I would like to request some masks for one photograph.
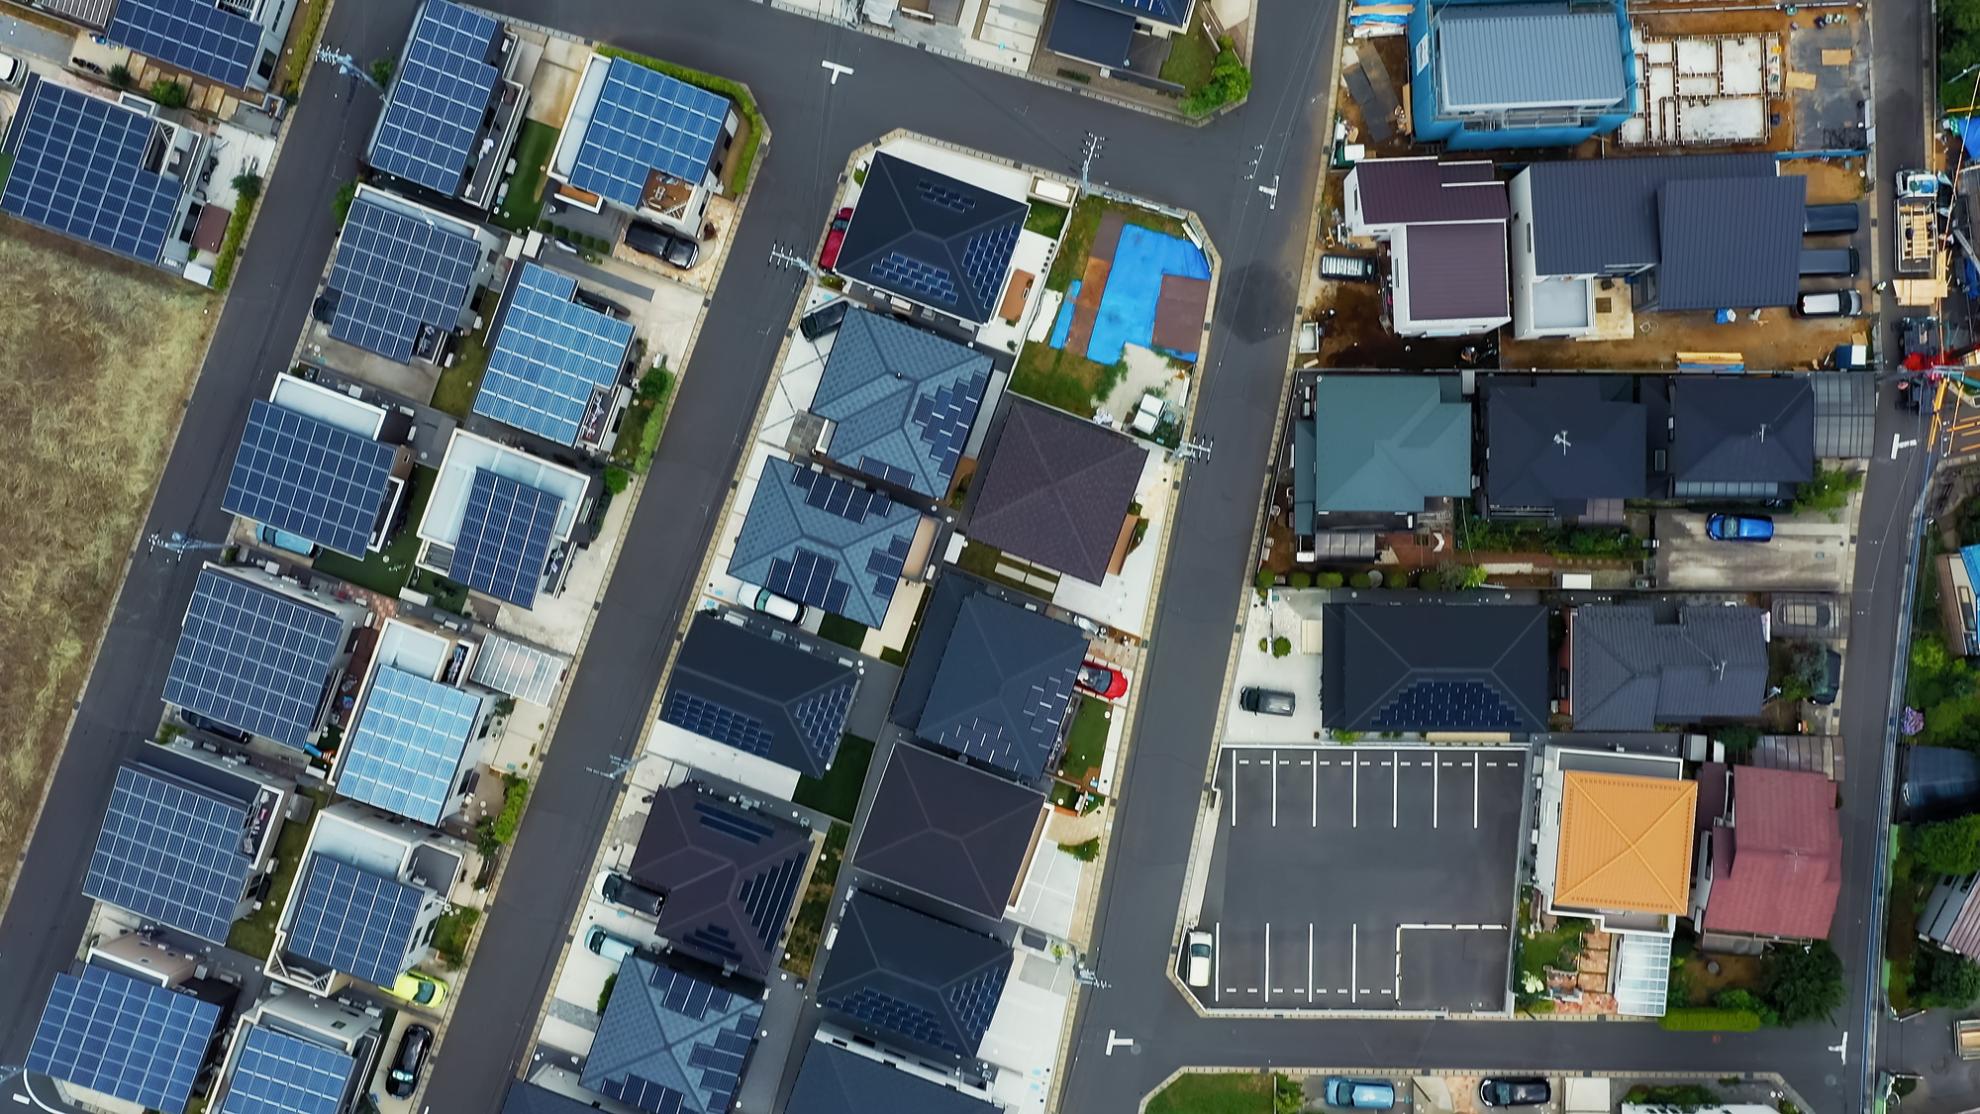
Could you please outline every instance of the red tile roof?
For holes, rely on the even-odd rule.
[[[1833,784],[1819,774],[1745,767],[1733,769],[1732,802],[1734,826],[1714,831],[1713,878],[1704,915],[1704,930],[1799,939],[1825,939],[1829,933],[1841,886],[1841,845]]]

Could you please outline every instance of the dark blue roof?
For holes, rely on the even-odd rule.
[[[344,1052],[252,1023],[246,1028],[235,1066],[228,1079],[220,1114],[338,1114],[356,1062]]]
[[[306,876],[297,893],[286,949],[288,953],[389,989],[406,969],[423,892],[417,887],[320,854],[312,854],[305,865]]]
[[[685,972],[632,955],[623,961],[580,1078],[584,1088],[654,1114],[721,1114],[729,1109],[754,1043],[763,1004]]]
[[[824,777],[837,750],[859,680],[858,672],[839,660],[726,620],[712,612],[696,616],[671,671],[660,718],[668,723],[815,778]]]
[[[1039,790],[901,740],[892,745],[851,860],[856,866],[893,884],[992,919],[1000,918],[1012,899],[1038,829],[1046,798]]]
[[[89,966],[79,975],[59,972],[34,1033],[25,1064],[25,1069],[168,1114],[183,1112],[222,1013],[218,1005],[101,967]]]
[[[836,336],[812,404],[812,412],[835,423],[828,452],[838,463],[939,499],[945,496],[980,406],[991,371],[991,357],[889,317],[857,309],[848,314]]]
[[[1538,605],[1430,603],[1426,604],[1328,604],[1323,624],[1321,718],[1328,729],[1410,732],[1469,731],[1532,733],[1545,730],[1549,709],[1548,609]]]
[[[201,572],[184,620],[163,695],[165,701],[230,726],[298,749],[304,746],[315,721],[329,675],[341,647],[342,620],[332,612],[210,567]]]
[[[995,938],[960,928],[862,890],[854,890],[817,986],[817,1001],[877,1040],[905,1043],[909,1050],[933,1050],[959,1057],[974,1057],[993,1017],[1012,964],[1011,947]]]
[[[1192,0],[1077,0],[1081,3],[1126,12],[1138,17],[1180,26],[1184,25],[1190,15]]]
[[[611,58],[593,114],[574,157],[569,184],[630,208],[641,205],[650,174],[656,172],[699,186],[708,170],[731,107],[724,97],[627,59]]]
[[[597,1108],[587,1102],[526,1082],[511,1079],[499,1114],[594,1114]]]
[[[224,943],[242,900],[251,866],[247,804],[140,764],[131,763],[119,768],[82,889],[88,896],[216,943]]]
[[[395,448],[304,414],[257,398],[253,403],[223,499],[223,509],[363,560],[383,503]]]
[[[839,274],[970,322],[986,322],[996,308],[1028,209],[1025,203],[883,153],[874,154],[835,268]]]
[[[1125,68],[1129,61],[1129,50],[1135,31],[1135,17],[1110,5],[1067,0],[1055,6],[1046,46],[1053,52],[1108,68]]]
[[[448,575],[469,587],[528,609],[533,604],[548,558],[555,525],[563,501],[551,493],[480,467],[476,469]]]
[[[804,830],[770,816],[733,805],[688,783],[656,793],[628,873],[634,880],[664,895],[656,931],[676,947],[711,963],[761,979],[776,966],[784,928],[810,857],[812,840]]]
[[[939,655],[940,663],[915,727],[918,735],[932,743],[1032,781],[1041,776],[1056,747],[1078,670],[1088,646],[1088,637],[1074,626],[980,591],[963,599],[947,631],[922,630],[914,653]]]
[[[325,291],[331,305],[330,333],[333,337],[399,361],[434,358],[443,337],[455,328],[474,291],[474,279],[482,251],[480,241],[462,225],[425,218],[386,204],[361,191],[348,212]]]
[[[246,88],[253,77],[264,29],[261,25],[210,0],[120,0],[105,34],[110,40],[156,60],[236,88]]]
[[[801,464],[773,461],[764,466],[728,567],[731,575],[791,599],[873,627],[882,625],[921,518],[920,514],[862,486]]]
[[[427,0],[421,8],[408,46],[398,67],[367,159],[375,169],[450,196],[458,194],[474,157],[485,114],[496,95],[501,78],[496,64],[503,32],[494,18],[447,0]]]
[[[146,151],[160,125],[154,118],[115,103],[30,75],[4,148],[15,157],[0,197],[0,209],[31,223],[147,263],[158,263],[185,185],[143,168]]]
[[[929,1079],[892,1066],[875,1057],[850,1050],[821,1039],[809,1045],[794,1089],[784,1108],[784,1114],[872,1114],[876,1111],[911,1111],[915,1114],[1002,1114],[1002,1108]]]
[[[574,445],[583,433],[596,433],[610,412],[610,398],[633,340],[632,322],[614,317],[574,300],[577,287],[575,278],[525,261],[498,327],[488,366],[474,402],[474,412],[563,445]]]

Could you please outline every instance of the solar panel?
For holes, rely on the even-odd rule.
[[[146,263],[159,261],[185,185],[144,168],[144,157],[160,124],[146,115],[68,87],[45,82],[34,75],[22,93],[23,116],[14,123],[13,165],[0,192],[0,209],[29,222]]]
[[[719,1114],[731,1108],[743,1069],[754,1045],[762,1005],[680,970],[635,958],[625,960],[580,1079],[583,1087],[654,1114]]]
[[[965,242],[962,260],[964,269],[981,302],[992,303],[1000,290],[1021,230],[1020,224],[1011,223],[973,235]]]
[[[573,301],[576,279],[526,261],[503,318],[474,406],[475,412],[566,446],[576,444],[588,413],[604,411],[593,399],[616,386],[633,338],[633,325]]]
[[[774,735],[760,719],[699,695],[678,690],[668,692],[661,715],[663,721],[755,756],[770,757]]]
[[[80,976],[59,972],[34,1034],[24,1068],[158,1111],[183,1112],[221,1013],[217,1005],[100,967],[90,966]]]
[[[247,88],[260,52],[264,27],[212,0],[120,0],[106,33],[109,39],[140,54],[236,88]]]
[[[339,645],[343,624],[336,614],[214,569],[202,570],[188,608],[163,695],[164,701],[241,730],[299,749],[307,743]]]
[[[216,943],[224,943],[244,894],[251,863],[246,843],[249,815],[241,805],[205,794],[130,764],[119,769],[82,890],[88,896]]]
[[[368,158],[373,168],[452,197],[459,192],[473,156],[486,114],[502,78],[493,63],[502,31],[494,18],[446,0],[426,0],[398,69]]]
[[[570,179],[572,185],[628,207],[640,206],[651,173],[657,172],[696,186],[704,180],[731,108],[728,99],[626,59],[610,60],[594,113],[576,153]]]
[[[405,969],[415,921],[424,895],[417,887],[314,853],[307,863],[307,877],[294,914],[286,948],[290,953],[379,986],[390,987]]]
[[[337,787],[340,794],[431,825],[438,825],[455,790],[455,781],[482,705],[476,694],[383,664],[378,669],[350,741]]]
[[[1495,686],[1479,680],[1424,680],[1410,684],[1376,712],[1373,722],[1377,728],[1418,729],[1435,727],[1445,729],[1517,729],[1522,718]]]
[[[394,448],[312,417],[257,398],[253,404],[223,500],[223,509],[362,560],[365,556],[386,490]]]
[[[525,608],[532,606],[548,559],[553,530],[563,501],[558,496],[482,468],[476,469],[448,575],[470,587]]]
[[[899,251],[890,251],[873,265],[873,271],[877,277],[920,297],[952,307],[958,305],[959,295],[952,272],[947,269],[907,255]]]
[[[327,288],[334,303],[329,331],[333,337],[402,362],[435,356],[442,337],[456,327],[472,293],[482,245],[462,227],[392,208],[370,196],[361,194],[348,212]]]
[[[343,1052],[254,1024],[245,1029],[242,1046],[229,1080],[220,1114],[340,1114],[343,1095],[356,1065],[354,1059]]]

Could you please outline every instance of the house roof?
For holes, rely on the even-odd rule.
[[[518,1080],[511,1080],[499,1114],[595,1114],[597,1108],[588,1103],[536,1085]]]
[[[223,498],[223,509],[361,560],[365,557],[384,502],[396,448],[303,412],[259,399],[253,400]]]
[[[1563,773],[1562,808],[1553,907],[1684,915],[1687,911],[1697,783],[1678,778],[1659,778],[1574,769]]]
[[[1129,61],[1129,48],[1135,32],[1135,18],[1126,12],[1115,9],[1112,5],[1069,0],[1054,7],[1047,33],[1047,48],[1054,52],[1109,68],[1126,68]]]
[[[467,763],[484,704],[481,694],[382,663],[376,670],[355,727],[347,741],[336,788],[340,794],[430,825],[439,825],[462,782],[462,766]]]
[[[810,408],[813,413],[834,423],[828,455],[843,465],[935,498],[945,496],[978,412],[991,372],[991,357],[888,316],[857,309],[848,313],[837,334]]]
[[[852,858],[854,865],[891,882],[989,917],[999,917],[1010,903],[1025,866],[1044,802],[1042,793],[911,744],[893,745]]]
[[[252,79],[265,28],[233,6],[195,0],[119,0],[106,32],[106,38],[143,56],[235,88],[245,88]],[[279,3],[267,10],[280,11]]]
[[[930,1048],[961,1057],[974,1057],[989,1026],[1012,965],[1013,953],[1005,942],[936,919],[863,890],[854,890],[839,924],[829,958],[817,980],[817,1001],[847,1018],[878,1039],[903,1041],[915,1048]]]
[[[1675,435],[1671,453],[1671,472],[1680,481],[1805,482],[1814,474],[1813,392],[1804,376],[1729,377],[1680,377],[1672,382]]]
[[[1029,400],[1014,397],[980,474],[967,531],[976,540],[1090,583],[1101,584],[1108,570],[1148,457],[1145,449],[1125,435]]]
[[[184,993],[98,966],[84,966],[80,975],[58,971],[26,1052],[25,1069],[154,1110],[177,1114],[187,1109],[192,1088],[222,1015],[221,1007]]]
[[[741,1074],[754,1047],[763,1003],[684,972],[634,955],[623,960],[580,1077],[583,1088],[653,1114],[724,1114],[733,1102]]]
[[[1690,724],[1706,720],[1758,718],[1765,702],[1769,670],[1765,610],[1743,606],[1687,606],[1678,609],[1673,621],[1663,621],[1653,607],[1633,605],[1588,605],[1575,608],[1570,619],[1571,658],[1570,693],[1576,730],[1643,731],[1661,724]]]
[[[1829,934],[1842,883],[1842,855],[1834,785],[1820,774],[1736,766],[1732,773],[1733,827],[1714,833],[1713,876],[1704,916],[1704,930],[1803,939],[1825,939]]]
[[[771,637],[712,613],[697,614],[676,658],[660,714],[662,721],[816,778],[824,776],[836,754],[860,679],[855,667],[787,640]]]
[[[729,574],[798,602],[821,608],[873,628],[883,624],[922,515],[885,495],[803,464],[772,460],[763,467],[728,565]]]
[[[1429,498],[1466,496],[1471,486],[1471,403],[1460,397],[1455,377],[1385,374],[1365,376],[1322,375],[1315,383],[1315,510],[1323,512],[1421,513]]]
[[[339,614],[253,580],[214,568],[202,569],[186,612],[163,695],[165,702],[298,749],[306,745],[341,645],[345,622]]]
[[[1367,159],[1357,163],[1351,173],[1357,181],[1362,220],[1369,225],[1415,224],[1455,221],[1506,221],[1510,214],[1505,186],[1495,180],[1493,164],[1485,160],[1441,161],[1433,157]]]
[[[741,809],[688,783],[656,791],[628,873],[636,881],[664,895],[657,931],[675,946],[712,963],[761,977],[775,966],[784,928],[811,853],[811,838],[802,830],[759,812]]]
[[[1745,153],[1613,158],[1535,162],[1523,172],[1529,177],[1536,272],[1542,275],[1578,275],[1655,265],[1660,258],[1658,195],[1664,184],[1675,180],[1773,177],[1778,172],[1771,154]]]
[[[1398,230],[1393,250],[1406,259],[1409,318],[1417,322],[1470,320],[1506,316],[1510,311],[1506,231],[1502,221],[1466,223],[1412,224]]]
[[[292,900],[286,949],[290,954],[381,987],[390,987],[407,968],[426,891],[415,885],[344,862],[319,852],[312,852],[303,865],[303,877]]]
[[[986,322],[996,308],[1028,210],[1026,203],[881,152],[874,154],[835,267],[840,274],[970,322]]]
[[[1327,604],[1323,620],[1322,724],[1334,729],[1400,731],[1467,731],[1529,733],[1544,730],[1548,712],[1547,608],[1496,603]]]
[[[1452,4],[1435,9],[1438,91],[1441,108],[1454,111],[1624,104],[1631,94],[1623,60],[1629,49],[1623,28],[1612,8],[1574,10],[1567,4],[1489,4]]]
[[[1545,376],[1522,382],[1487,378],[1485,396],[1488,457],[1484,475],[1488,500],[1495,507],[1550,508],[1578,514],[1588,500],[1641,498],[1648,495],[1648,408],[1632,399],[1627,377]]]
[[[1806,177],[1796,174],[1723,180],[1679,180],[1666,183],[1659,193],[1660,262],[1657,274],[1657,307],[1664,310],[1696,310],[1794,305],[1799,290]]]
[[[495,98],[503,76],[495,63],[501,59],[502,27],[493,17],[448,0],[425,0],[419,11],[369,147],[367,159],[376,169],[450,196],[458,194],[475,155],[486,115]]]
[[[159,261],[188,183],[146,168],[146,155],[164,130],[159,119],[121,103],[47,80],[30,73],[0,147],[13,158],[11,168],[0,188],[0,209],[30,222],[149,264]]]
[[[1080,0],[1085,3],[1126,12],[1139,18],[1180,27],[1188,23],[1192,8],[1193,0]]]
[[[783,1109],[786,1114],[871,1114],[875,1111],[911,1111],[915,1114],[1000,1114],[1001,1108],[926,1077],[897,1068],[879,1059],[818,1039],[807,1048],[795,1087]]]
[[[655,174],[692,185],[701,185],[708,172],[733,105],[727,97],[626,58],[612,57],[604,61],[604,71],[590,115],[581,126],[569,177],[570,185],[633,209],[641,204]]]
[[[85,895],[214,942],[224,943],[243,899],[253,862],[251,832],[260,832],[267,819],[254,817],[255,795],[236,797],[135,760],[119,767],[82,888]]]
[[[924,627],[914,653],[941,656],[915,727],[920,737],[940,747],[989,764],[1031,782],[1040,777],[1057,746],[1078,670],[1088,648],[1089,638],[1075,626],[982,592],[964,597],[943,639]]]

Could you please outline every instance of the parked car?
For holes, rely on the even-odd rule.
[[[26,72],[26,67],[20,59],[10,54],[0,53],[0,86],[15,87],[23,82]]]
[[[806,339],[814,341],[839,329],[851,307],[851,302],[841,296],[806,313],[800,320],[800,332]]]
[[[319,552],[319,547],[308,539],[267,525],[261,525],[257,532],[257,540],[262,544],[272,548],[296,554],[300,556],[312,558]]]
[[[1280,716],[1292,716],[1297,702],[1293,693],[1252,687],[1245,687],[1239,693],[1240,708],[1250,713]]]
[[[1804,211],[1804,235],[1841,234],[1854,233],[1859,229],[1861,207],[1857,203],[1807,204]]]
[[[1914,376],[1904,376],[1897,380],[1895,386],[1895,395],[1898,408],[1916,411],[1921,409],[1923,399],[1932,393],[1932,389],[1922,378]]]
[[[1537,1077],[1504,1079],[1488,1077],[1480,1081],[1479,1096],[1482,1104],[1489,1107],[1504,1107],[1544,1105],[1552,1101],[1551,1086],[1547,1080]]]
[[[1107,699],[1117,699],[1125,695],[1128,685],[1124,675],[1109,665],[1089,659],[1082,662],[1076,678],[1079,687]]]
[[[1899,336],[1901,353],[1904,358],[1918,357],[1935,361],[1943,352],[1942,333],[1938,319],[1932,316],[1913,316],[1901,319],[1899,323]]]
[[[1859,272],[1860,258],[1855,248],[1827,248],[1803,249],[1800,254],[1799,272],[1800,276],[1832,276],[1847,277],[1854,276]]]
[[[1751,515],[1714,514],[1707,519],[1706,535],[1714,540],[1746,542],[1766,542],[1774,537],[1774,525],[1771,517]]]
[[[1863,311],[1863,300],[1860,292],[1852,290],[1801,293],[1795,308],[1795,315],[1806,318],[1860,316]]]
[[[433,1041],[433,1031],[425,1025],[416,1023],[407,1026],[401,1040],[398,1052],[388,1073],[386,1088],[389,1095],[399,1098],[409,1098],[415,1090]]]
[[[615,964],[620,963],[637,952],[637,945],[609,932],[602,927],[594,925],[586,934],[583,942],[587,950]]]
[[[447,998],[447,984],[434,977],[418,971],[408,971],[399,976],[390,991],[393,996],[437,1012]]]
[[[844,207],[839,210],[832,221],[823,244],[818,262],[820,269],[828,272],[833,270],[840,253],[846,233],[854,212],[853,207]]]
[[[1318,267],[1320,278],[1338,281],[1376,282],[1380,276],[1376,261],[1367,257],[1333,254],[1326,254],[1321,257]]]
[[[657,916],[664,900],[662,895],[635,882],[624,875],[614,872],[607,876],[602,889],[603,898],[607,901],[652,916]]]
[[[1213,935],[1202,931],[1192,931],[1187,934],[1185,942],[1185,978],[1189,986],[1201,988],[1209,986],[1211,981],[1213,953]]]
[[[1357,1080],[1334,1076],[1325,1077],[1323,1085],[1323,1099],[1329,1105],[1340,1109],[1381,1110],[1393,1109],[1395,1103],[1395,1091],[1391,1082],[1375,1080]]]
[[[1842,654],[1830,646],[1820,649],[1820,677],[1810,697],[1811,702],[1820,706],[1831,706],[1839,695],[1843,663]]]
[[[794,625],[801,625],[807,611],[803,605],[779,595],[764,587],[758,591],[751,603],[752,608],[758,612]]]
[[[671,265],[684,270],[692,267],[698,259],[699,243],[694,239],[676,234],[655,226],[636,221],[629,225],[625,234],[625,243],[636,251],[661,259]]]

